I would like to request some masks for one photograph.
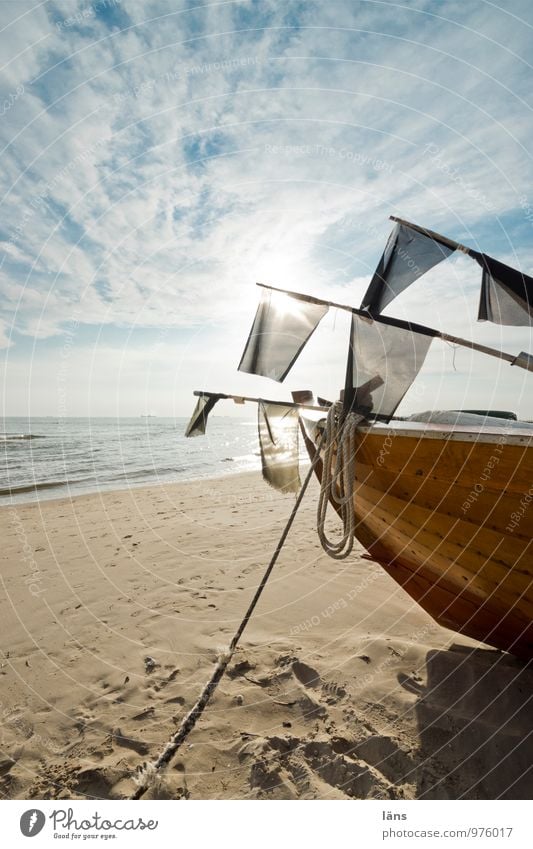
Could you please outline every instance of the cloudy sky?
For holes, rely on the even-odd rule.
[[[284,386],[235,372],[255,309],[258,280],[358,306],[391,228],[390,213],[436,230],[533,273],[532,67],[533,7],[528,0],[510,0],[502,10],[495,2],[452,0],[236,0],[201,4],[192,0],[64,0],[1,0],[0,172],[0,336],[5,415],[187,415],[195,388],[286,398],[290,389],[312,387],[333,396],[342,384],[347,341],[345,315],[331,311]],[[404,410],[451,407],[509,408],[533,419],[532,376],[516,368],[435,342],[419,380],[404,401]],[[480,270],[461,256],[439,265],[386,311],[515,352],[533,349],[530,331],[476,323]]]

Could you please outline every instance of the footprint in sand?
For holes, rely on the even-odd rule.
[[[318,687],[322,683],[318,671],[304,663],[300,661],[294,661],[292,665],[292,671],[297,680],[305,687],[314,688]]]
[[[180,668],[175,668],[167,677],[158,681],[154,685],[154,691],[158,692],[166,687],[175,680],[180,671]]]
[[[239,753],[239,760],[244,763],[251,762],[249,781],[253,798],[288,798],[293,797],[314,798],[330,794],[332,789],[334,798],[391,798],[389,781],[378,771],[374,771],[365,761],[359,760],[354,753],[354,744],[343,738],[333,738],[329,740],[308,740],[296,737],[269,737],[264,739],[258,738],[244,744]]]
[[[12,767],[16,764],[16,760],[11,758],[12,757],[8,757],[0,760],[0,777],[8,774]]]
[[[155,707],[151,706],[138,713],[130,718],[134,721],[140,721],[144,719],[153,717],[155,713]]]
[[[356,756],[371,766],[388,780],[396,784],[402,784],[413,780],[415,769],[415,764],[407,753],[400,749],[396,742],[389,737],[377,734],[352,746],[352,757]]]
[[[426,689],[416,680],[411,676],[407,675],[404,673],[399,673],[397,677],[400,684],[406,691],[419,697],[423,695]]]
[[[77,773],[73,787],[74,791],[78,794],[92,798],[98,799],[112,797],[111,793],[113,785],[123,773],[117,769],[112,767],[100,768],[96,768],[90,767],[81,770]]]
[[[127,735],[122,734],[120,728],[115,728],[112,734],[112,740],[118,746],[134,750],[138,755],[146,755],[149,751],[149,746],[145,743],[143,741],[137,740]]]
[[[228,677],[233,678],[244,676],[249,672],[255,668],[255,664],[250,663],[246,658],[237,662],[233,666],[228,669],[227,673]]]
[[[347,693],[346,689],[340,685],[334,682],[325,682],[322,688],[323,695],[326,700],[327,704],[336,704],[340,700],[346,697]]]

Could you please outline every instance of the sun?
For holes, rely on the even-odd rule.
[[[272,291],[265,293],[265,299],[269,301],[270,307],[276,311],[279,316],[297,319],[301,319],[303,316],[304,303],[296,298],[284,293],[270,290]]]

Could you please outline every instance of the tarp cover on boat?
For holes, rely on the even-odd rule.
[[[200,395],[188,425],[185,432],[185,437],[192,437],[205,434],[207,419],[209,414],[217,402],[222,396],[218,395]]]
[[[377,315],[398,295],[429,270],[454,252],[454,248],[402,224],[397,224],[391,234],[377,268],[363,299],[361,308]]]
[[[491,412],[483,413],[474,413],[466,411],[426,411],[409,416],[405,421],[458,426],[473,429],[480,429],[503,428],[508,431],[519,430],[528,430],[533,431],[533,423],[510,419],[508,414],[502,413],[501,417]]]
[[[271,378],[279,382],[283,381],[304,346],[328,310],[328,305],[311,303],[287,294],[269,290],[263,290],[252,328],[239,365],[238,370]]]
[[[426,357],[433,336],[380,321],[376,321],[354,314],[352,317],[351,340],[346,392],[345,393],[346,404],[359,412],[388,417],[392,416],[417,375]],[[354,391],[350,392],[352,386]]]
[[[518,271],[494,259],[487,255],[471,251],[471,256],[478,262],[482,269],[482,281],[478,317],[479,321],[490,321],[499,325],[514,326],[531,325],[533,316],[533,278]]]
[[[299,491],[301,484],[299,473],[298,418],[298,410],[294,408],[260,402],[258,406],[258,427],[263,476],[266,481],[277,490],[286,493]]]

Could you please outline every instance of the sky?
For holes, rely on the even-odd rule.
[[[403,3],[374,0],[232,0],[214,3],[174,0],[0,0],[0,345],[3,415],[95,416],[188,415],[197,389],[284,399],[295,389],[310,388],[332,399],[343,384],[347,345],[346,314],[331,310],[283,385],[236,371],[258,300],[257,281],[358,306],[392,227],[389,215],[407,218],[533,274],[532,66],[533,6],[528,0],[509,0],[503,6],[483,0],[415,0]],[[532,375],[505,363],[434,341],[421,374],[399,412],[451,408],[508,409],[533,420]],[[509,351],[533,351],[530,329],[476,323],[480,273],[473,261],[455,255],[420,279],[385,311]],[[228,403],[219,413],[233,416],[242,410]]]

